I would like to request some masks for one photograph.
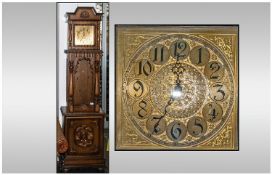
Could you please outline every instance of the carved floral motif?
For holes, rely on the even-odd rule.
[[[86,11],[82,11],[80,15],[81,18],[89,18],[90,16],[88,12]]]
[[[87,61],[89,65],[91,71],[93,71],[93,65],[92,67],[93,62],[92,64],[92,59],[91,59],[87,57],[81,57],[81,59],[80,57],[76,63],[75,68],[74,70],[76,74],[77,73],[78,67],[81,61]]]
[[[90,127],[86,125],[82,125],[78,127],[75,129],[74,140],[75,138],[75,143],[80,146],[85,147],[87,147],[93,144],[94,138],[93,129]]]

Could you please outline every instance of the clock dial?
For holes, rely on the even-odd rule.
[[[182,122],[178,121],[174,121],[170,123],[167,128],[167,135],[169,139],[175,142],[179,142],[180,141],[186,137],[187,130],[185,125]]]
[[[117,109],[118,113],[117,122],[117,126],[124,126],[117,129],[123,137],[117,137],[117,144],[120,148],[131,149],[206,149],[222,149],[210,144],[212,138],[216,138],[231,124],[232,140],[236,135],[236,113],[235,113],[237,101],[237,67],[235,67],[234,52],[231,58],[224,52],[217,43],[208,39],[211,34],[201,33],[201,27],[197,33],[190,33],[186,28],[185,32],[166,32],[158,33],[149,31],[150,35],[141,35],[143,29],[139,28],[140,39],[134,39],[135,42],[139,42],[134,50],[130,51],[131,46],[121,45],[117,57],[119,59],[124,59],[124,62],[119,62],[118,66],[123,64],[122,69],[118,69],[118,74],[121,78],[117,83],[117,87],[121,90],[117,95],[118,100]],[[134,133],[135,139],[132,141],[127,141],[126,133]],[[121,37],[135,37],[135,30],[131,30],[131,36],[127,33],[122,33]],[[233,142],[228,146],[223,147],[230,149],[236,148],[236,143]],[[126,121],[126,125],[122,125],[122,121]],[[121,141],[128,144],[122,146]]]
[[[86,25],[75,25],[74,33],[75,39],[75,45],[94,45],[94,26]]]
[[[191,63],[192,63],[197,66],[202,66],[207,64],[210,58],[210,54],[208,49],[202,46],[197,46],[193,48],[190,53],[190,59]]]
[[[136,75],[141,78],[146,78],[150,76],[153,72],[154,71],[154,67],[152,63],[152,61],[145,59],[141,59],[143,60],[136,61],[136,62],[133,66],[134,72],[132,72],[132,75]]]
[[[222,107],[218,104],[213,102],[206,104],[203,108],[202,112],[203,116],[204,117],[206,121],[211,122],[216,122],[221,120],[222,119],[223,111]]]
[[[145,82],[139,79],[134,79],[136,80],[131,81],[127,87],[127,93],[133,98],[139,98],[145,96],[145,95],[148,91],[148,86],[144,83]]]
[[[227,99],[229,95],[228,89],[225,84],[221,83],[214,83],[216,84],[212,84],[210,88],[210,98],[211,96],[212,100],[217,101],[222,101],[227,100]]]
[[[151,61],[155,64],[161,65],[167,62],[169,58],[169,52],[167,47],[163,45],[159,44],[157,45],[156,45],[150,49],[150,53],[149,57]]]
[[[176,59],[178,60],[183,59],[184,59],[188,56],[190,49],[190,48],[187,42],[181,39],[179,39],[173,42],[172,43],[170,47],[171,56]]]
[[[152,108],[151,104],[148,100],[144,99],[142,100],[140,100],[136,102],[133,106],[133,111],[135,116],[140,119],[145,119],[149,117],[152,113]]]
[[[208,79],[212,81],[216,81],[221,80],[224,76],[224,67],[221,62],[216,61],[212,61],[208,63],[205,67],[204,73]]]
[[[165,130],[166,126],[166,122],[165,119],[161,119],[160,116],[149,116],[151,117],[147,120],[146,125],[146,127],[149,133],[153,135],[158,135],[162,134]]]
[[[202,117],[194,117],[189,120],[187,125],[189,134],[193,136],[194,137],[200,137],[204,135],[206,133],[207,129],[207,125],[205,121]]]

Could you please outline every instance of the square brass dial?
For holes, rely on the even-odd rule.
[[[74,35],[75,37],[75,45],[94,45],[94,26],[88,25],[75,25]]]
[[[116,120],[115,132],[116,141],[115,150],[238,150],[238,35],[239,25],[211,26],[190,26],[138,25],[116,25],[116,42],[115,46],[116,52]]]

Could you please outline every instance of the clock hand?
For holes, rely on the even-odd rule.
[[[178,59],[175,65],[172,69],[172,72],[177,76],[176,81],[176,85],[174,89],[175,92],[172,94],[169,100],[166,105],[164,110],[164,114],[160,117],[155,117],[152,119],[157,119],[159,120],[155,123],[153,132],[151,132],[153,133],[151,134],[156,133],[160,131],[159,124],[162,119],[166,116],[167,111],[167,107],[169,107],[173,102],[176,98],[180,97],[182,89],[181,85],[180,84],[180,75],[186,70],[180,65],[182,64],[178,63]]]
[[[160,131],[159,125],[160,121],[164,118],[167,112],[166,108],[167,110],[167,106],[168,108],[173,102],[173,98],[171,97],[167,103],[166,107],[165,105],[164,114],[160,117],[155,117],[152,119],[160,119],[155,123],[154,128],[154,129],[152,133],[152,134],[155,133],[156,133]]]
[[[177,56],[177,61],[181,60],[180,59],[180,57],[183,57],[187,54],[182,53],[178,53]]]

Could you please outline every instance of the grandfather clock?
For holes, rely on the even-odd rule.
[[[93,7],[78,7],[74,13],[67,13],[68,19],[68,49],[64,51],[67,55],[67,82],[67,93],[66,97],[67,103],[67,107],[61,107],[61,111],[64,118],[64,132],[69,144],[69,148],[64,160],[64,168],[83,167],[104,167],[104,114],[100,108],[99,102],[100,100],[100,63],[102,55],[102,51],[100,49],[100,24],[102,15],[101,13],[97,13]]]

